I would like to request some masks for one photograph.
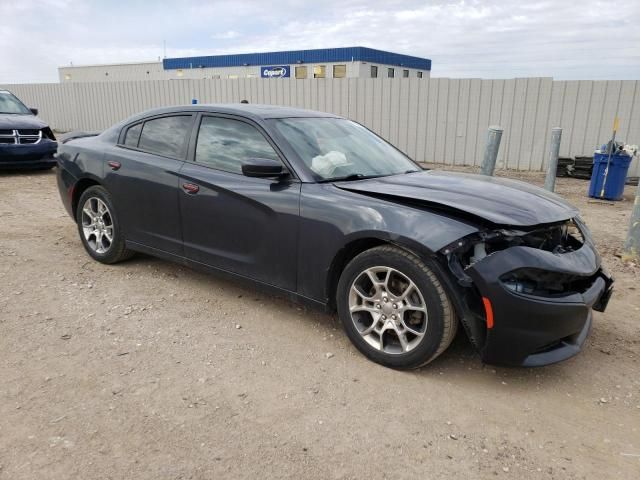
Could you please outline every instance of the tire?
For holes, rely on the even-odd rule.
[[[458,323],[453,307],[441,283],[425,262],[408,252],[394,246],[379,246],[357,255],[345,268],[338,283],[336,299],[339,317],[348,336],[357,349],[371,360],[387,367],[398,369],[411,369],[423,366],[435,359],[450,345],[457,331]]]
[[[125,239],[120,226],[110,194],[101,186],[93,186],[84,191],[79,200],[76,215],[76,221],[80,238],[87,253],[94,259],[105,264],[113,264],[130,258],[134,253],[126,248]]]

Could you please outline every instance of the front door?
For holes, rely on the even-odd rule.
[[[296,261],[300,187],[299,181],[291,177],[281,178],[252,178],[244,176],[241,171],[241,163],[248,158],[267,158],[281,161],[273,146],[257,125],[240,119],[218,116],[202,115],[192,161],[186,162],[180,171],[181,183],[180,206],[185,253],[189,259],[292,291],[296,290]]]

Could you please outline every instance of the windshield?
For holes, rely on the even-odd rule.
[[[0,114],[31,114],[31,111],[18,100],[14,95],[9,92],[5,91],[0,91]]]
[[[398,174],[421,170],[415,163],[391,145],[359,124],[348,120],[335,118],[287,118],[274,120],[277,129],[320,181],[326,181],[342,179],[355,179]]]

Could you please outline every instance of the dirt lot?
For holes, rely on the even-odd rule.
[[[91,262],[59,201],[53,173],[0,174],[0,479],[116,479],[394,478],[640,479],[640,266],[623,263],[618,256],[627,227],[634,188],[628,186],[625,200],[614,205],[587,203],[585,181],[560,178],[558,190],[581,208],[616,279],[616,292],[606,314],[596,314],[593,332],[584,353],[562,364],[538,369],[506,369],[482,365],[464,336],[459,336],[450,350],[430,366],[414,372],[397,372],[375,365],[356,352],[341,331],[335,317],[315,312],[222,280],[142,255],[114,267]],[[541,185],[542,175],[518,175]]]

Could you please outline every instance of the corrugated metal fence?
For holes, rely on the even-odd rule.
[[[482,159],[487,127],[500,124],[504,129],[497,167],[525,170],[544,170],[551,128],[556,125],[564,128],[560,156],[591,155],[597,144],[606,142],[610,137],[614,116],[619,115],[621,128],[617,138],[640,145],[640,81],[555,81],[549,78],[526,78],[499,80],[430,78],[432,79],[274,79],[174,80],[90,83],[8,85],[4,87],[12,91],[30,106],[39,107],[42,117],[58,130],[100,130],[133,114],[158,106],[189,104],[194,97],[201,103],[236,103],[243,99],[256,103],[283,105],[332,112],[355,120],[374,130],[416,160],[451,165],[479,165]],[[629,174],[638,176],[640,168],[636,159]]]

